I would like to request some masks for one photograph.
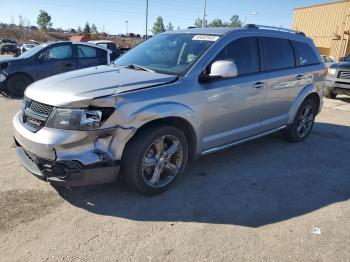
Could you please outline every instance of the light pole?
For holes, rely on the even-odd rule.
[[[258,13],[254,11],[255,12],[252,12],[245,16],[243,25],[247,25],[246,24],[247,17],[251,15],[252,16],[254,16],[258,14]]]
[[[125,21],[126,27],[126,32],[128,35],[128,20]]]
[[[203,11],[202,24],[202,28],[206,27],[205,26],[206,12],[206,10],[207,0],[204,0],[204,7]]]
[[[146,31],[145,38],[146,39],[147,39],[148,33],[148,0],[146,0],[146,28],[145,33]]]

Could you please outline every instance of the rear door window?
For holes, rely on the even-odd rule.
[[[100,57],[104,55],[106,55],[106,51],[102,50],[103,49],[88,46],[82,45],[77,45],[78,53],[78,57],[81,58],[93,58]]]
[[[293,41],[292,43],[295,51],[297,65],[300,66],[304,66],[309,65],[320,64],[319,59],[312,48],[309,45],[305,43]]]
[[[257,73],[259,72],[259,55],[257,43],[257,39],[254,37],[246,37],[235,40],[226,46],[217,56],[213,61],[224,60],[231,60],[235,62],[237,67],[238,73],[239,76],[248,74]]]
[[[295,66],[295,61],[294,52],[290,42],[286,39],[269,37],[259,37],[259,42],[262,54],[263,61],[262,66],[263,64],[263,70],[265,71],[278,70],[290,68]]]

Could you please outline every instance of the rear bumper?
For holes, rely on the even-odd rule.
[[[104,160],[90,165],[84,165],[77,161],[54,161],[41,158],[23,148],[16,140],[16,153],[19,160],[26,169],[32,174],[42,180],[49,182],[54,185],[71,186],[82,186],[95,184],[108,183],[115,181],[118,175],[120,169],[120,165],[119,161]]]

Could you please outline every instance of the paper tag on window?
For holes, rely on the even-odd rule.
[[[203,41],[215,41],[219,39],[219,36],[211,35],[195,35],[192,39],[192,40]]]

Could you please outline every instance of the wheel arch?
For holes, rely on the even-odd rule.
[[[301,105],[306,99],[311,98],[316,102],[317,108],[316,112],[320,112],[322,106],[323,96],[322,91],[318,88],[317,88],[315,84],[310,84],[305,87],[305,88],[301,90],[293,103],[288,115],[288,124],[292,124],[297,113]]]
[[[155,128],[161,126],[173,126],[178,128],[183,131],[187,139],[187,140],[189,147],[189,156],[191,159],[196,158],[197,154],[196,152],[198,144],[197,139],[197,135],[193,126],[189,121],[182,117],[176,116],[167,116],[165,117],[159,118],[151,120],[142,124],[128,141],[125,146],[126,147],[127,147],[131,140],[135,137],[142,133],[142,131],[148,128]]]
[[[29,74],[25,72],[16,72],[12,73],[8,75],[8,79],[10,79],[10,78],[15,76],[22,75],[27,77],[31,79],[32,83],[33,82],[35,81],[33,77]]]

